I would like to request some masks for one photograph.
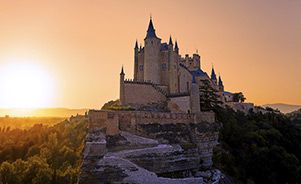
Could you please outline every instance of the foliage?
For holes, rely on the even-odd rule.
[[[301,124],[301,109],[300,109],[298,110],[297,110],[293,112],[286,114],[286,116],[292,120],[294,122]]]
[[[9,183],[19,183],[30,184],[41,183],[45,184],[52,183],[76,183],[81,163],[80,155],[84,146],[84,141],[87,133],[88,119],[83,116],[77,116],[70,118],[70,121],[66,120],[52,127],[45,126],[41,124],[37,124],[27,130],[16,129],[10,130],[5,129],[5,131],[0,134],[0,184]]]
[[[218,106],[222,104],[222,103],[219,99],[218,91],[215,89],[213,87],[209,80],[202,80],[200,81],[204,84],[199,87],[200,93],[200,106],[202,111],[206,111],[213,110],[218,107]]]
[[[240,92],[238,93],[234,93],[233,96],[233,100],[234,102],[238,102],[243,103],[246,99],[243,94],[244,93]]]
[[[101,109],[104,110],[122,111],[133,111],[136,109],[130,106],[125,107],[121,106],[119,106],[120,102],[118,99],[114,101],[112,100],[111,100],[103,105]]]
[[[57,124],[61,122],[67,118],[55,117],[23,117],[25,118],[17,117],[11,117],[7,116],[5,117],[0,117],[0,132],[5,131],[9,126],[11,130],[12,129],[18,128],[19,129],[28,129],[35,125],[36,124],[41,124],[49,126],[52,126]]]
[[[219,150],[215,150],[214,159],[216,166],[235,179],[237,183],[246,183],[250,182],[261,183],[301,183],[301,166],[300,162],[301,158],[301,130],[300,126],[301,122],[292,121],[282,114],[270,112],[265,114],[251,112],[247,115],[240,111],[236,112],[229,108],[224,109],[220,108],[216,110],[217,112],[217,121],[223,124],[223,127],[220,133],[220,145]]]

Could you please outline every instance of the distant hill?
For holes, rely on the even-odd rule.
[[[81,115],[86,114],[84,113],[90,109],[78,109],[58,108],[19,108],[17,109],[0,109],[0,116],[4,117],[5,116],[7,115],[13,117],[69,117],[72,115],[83,114]]]
[[[292,105],[280,103],[277,103],[273,104],[265,104],[261,106],[266,107],[270,107],[274,109],[278,109],[283,113],[289,113],[297,110],[301,108],[301,105]]]

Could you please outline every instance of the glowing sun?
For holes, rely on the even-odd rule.
[[[28,63],[16,62],[18,63],[9,64],[0,68],[0,108],[34,108],[43,107],[47,106],[50,101],[52,90],[52,86],[51,79],[44,69],[38,66]]]

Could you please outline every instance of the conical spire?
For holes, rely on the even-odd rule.
[[[175,49],[180,49],[178,47],[177,40],[175,42]]]
[[[150,18],[149,26],[148,27],[147,34],[145,39],[153,37],[157,38],[156,33],[155,35],[155,30],[152,22],[152,18]]]
[[[218,85],[222,87],[223,87],[223,83],[221,79],[221,76],[219,76],[219,78]]]
[[[170,34],[169,45],[173,45],[172,40],[172,38]]]
[[[136,49],[138,49],[138,43],[136,39],[135,48]]]
[[[216,75],[214,69],[214,67],[212,67],[211,78],[213,80],[217,80]]]
[[[120,75],[124,75],[124,73],[123,64],[122,67]]]

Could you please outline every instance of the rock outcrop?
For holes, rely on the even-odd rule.
[[[107,134],[107,130],[106,126],[96,126],[96,123],[100,124],[104,121],[96,120],[90,117],[90,128],[84,150],[82,169],[80,176],[80,183],[89,183],[93,184],[106,183],[202,183],[227,183],[227,177],[217,170],[212,169],[212,152],[213,148],[217,143],[220,125],[216,123],[208,123],[204,122],[192,123],[173,123],[159,124],[155,122],[151,123],[141,124],[137,123],[130,126],[119,126],[119,131],[113,134]],[[113,120],[118,119],[115,114]]]

